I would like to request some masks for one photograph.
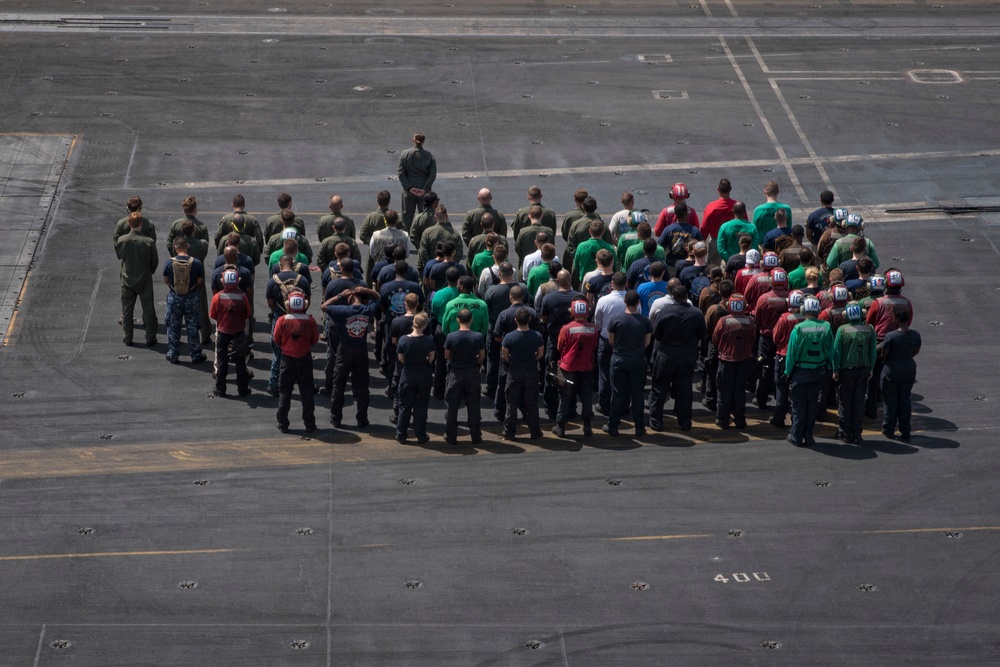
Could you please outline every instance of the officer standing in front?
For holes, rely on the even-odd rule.
[[[181,319],[185,319],[188,343],[192,364],[199,364],[208,358],[203,354],[200,339],[200,302],[199,289],[204,279],[204,268],[200,261],[188,255],[188,242],[185,236],[178,236],[174,241],[173,246],[176,255],[166,261],[162,272],[163,280],[169,289],[166,306],[166,323],[168,343],[167,360],[173,364],[178,363]]]
[[[801,310],[806,319],[793,329],[788,342],[785,371],[789,378],[792,408],[792,425],[787,440],[796,447],[811,447],[816,445],[813,432],[818,410],[820,392],[833,361],[833,336],[830,323],[817,318],[821,309],[819,300],[810,294],[803,299]]]
[[[128,232],[116,239],[115,250],[120,262],[120,277],[122,312],[123,341],[126,346],[132,346],[133,341],[135,301],[138,297],[143,311],[143,322],[146,346],[151,347],[156,344],[157,319],[154,306],[152,277],[159,268],[158,257],[153,237],[143,235],[141,231],[144,219],[140,211],[135,211],[128,216]]]
[[[402,228],[408,234],[416,211],[424,212],[423,198],[426,193],[431,191],[436,177],[436,160],[430,152],[424,149],[425,135],[417,131],[413,136],[414,147],[405,151],[400,155],[397,171],[398,179],[403,189],[403,205]]]

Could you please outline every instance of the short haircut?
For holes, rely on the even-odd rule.
[[[719,283],[719,290],[721,297],[722,295],[723,300],[727,300],[734,292],[735,287],[734,283],[731,279],[725,278]]]
[[[582,206],[583,210],[587,213],[593,213],[597,208],[597,201],[592,197],[588,196],[583,202]]]
[[[393,248],[392,258],[397,261],[404,260],[408,257],[408,253],[406,247],[402,244],[395,244]]]
[[[627,279],[625,273],[619,271],[614,273],[612,277],[612,284],[616,291],[620,291],[622,289],[627,285]]]
[[[541,258],[543,262],[549,262],[555,258],[555,247],[552,243],[547,243],[541,247]]]
[[[381,207],[387,207],[391,200],[391,194],[386,190],[382,190],[377,193],[376,198],[377,204]]]
[[[399,219],[399,214],[395,211],[390,209],[385,211],[384,216],[385,222],[387,226],[395,226]]]
[[[799,251],[799,260],[800,264],[806,266],[811,265],[814,260],[815,255],[811,248],[804,248]]]
[[[679,201],[674,206],[674,213],[678,221],[686,221],[689,213],[689,206],[683,201]]]
[[[431,191],[426,191],[423,197],[423,203],[426,208],[433,209],[435,205],[439,200],[438,196],[435,192]]]
[[[533,221],[540,220],[542,216],[544,211],[543,207],[537,204],[533,204],[529,209],[528,214],[529,218]]]
[[[543,244],[552,242],[552,234],[546,231],[539,231],[535,237],[535,242]]]
[[[456,285],[462,276],[461,272],[458,268],[453,266],[448,268],[445,272],[445,276],[446,280],[449,285]]]
[[[504,261],[499,264],[498,271],[501,276],[512,276],[514,272],[513,266],[508,262]]]
[[[589,232],[591,236],[595,238],[599,238],[603,235],[605,227],[603,220],[592,220],[589,226]]]
[[[624,297],[624,302],[627,307],[633,308],[640,303],[640,298],[638,293],[634,290],[629,290]]]
[[[285,253],[295,255],[298,251],[298,244],[297,240],[293,238],[283,240],[283,249]]]
[[[797,224],[791,227],[791,234],[793,238],[800,239],[804,238],[805,230],[801,224]]]
[[[551,279],[555,280],[562,269],[562,266],[559,260],[553,260],[549,265],[549,273]]]
[[[412,310],[416,310],[419,306],[420,302],[420,296],[414,293],[408,293],[404,298],[404,303],[406,307]]]
[[[894,320],[902,324],[908,325],[911,321],[912,315],[910,308],[904,305],[894,306],[893,314]]]
[[[774,211],[774,216],[776,223],[787,222],[788,217],[786,209],[780,208]]]
[[[505,261],[508,255],[508,251],[507,246],[501,243],[497,243],[494,248],[492,253],[495,263],[501,263]]]
[[[643,240],[650,238],[652,235],[652,229],[651,225],[647,222],[642,222],[637,225],[636,230],[638,239]]]
[[[277,198],[277,203],[280,209],[284,209],[288,208],[292,201],[292,197],[287,193],[280,193]]]
[[[780,191],[779,186],[777,182],[772,180],[767,182],[764,187],[764,192],[766,196],[777,196]]]
[[[574,194],[574,201],[580,206],[589,195],[587,191],[583,189],[577,189]]]
[[[527,325],[530,320],[530,316],[528,310],[525,308],[519,308],[515,313],[515,322],[519,325]]]
[[[513,285],[515,286],[511,287],[508,293],[509,298],[514,302],[519,303],[523,301],[525,294],[525,289],[518,285]]]
[[[448,215],[448,213],[447,208],[442,204],[440,204],[436,207],[435,212],[438,213],[442,214],[446,216]]]
[[[626,191],[621,195],[621,201],[622,205],[627,205],[634,202],[634,196],[632,192]]]
[[[190,245],[185,236],[177,236],[173,241],[173,246],[175,249],[182,248],[186,248]]]
[[[466,293],[470,293],[474,291],[476,287],[476,280],[470,276],[465,275],[459,278],[458,285],[460,291]]]
[[[659,246],[656,240],[651,238],[647,238],[643,243],[643,251],[646,256],[651,257],[655,256],[656,250]]]
[[[863,257],[858,260],[857,265],[857,269],[859,273],[866,274],[870,274],[874,269],[874,262],[868,257]]]
[[[334,251],[335,255],[342,263],[344,259],[351,259],[351,247],[347,243],[342,242],[335,244]]]
[[[288,209],[283,209],[281,212],[280,217],[282,224],[287,227],[293,225],[295,220],[295,216],[294,212]]]
[[[825,190],[820,193],[820,202],[825,206],[830,206],[834,201],[835,196],[833,192],[829,190]]]
[[[670,288],[669,292],[671,296],[676,303],[683,303],[688,301],[688,290],[682,285],[678,285]]]
[[[418,144],[422,145],[425,141],[425,135],[421,132],[416,132],[413,136],[413,141]]]
[[[852,242],[851,247],[852,251],[858,253],[862,253],[867,251],[867,244],[864,238],[860,237],[856,237]]]
[[[232,200],[232,206],[235,208],[244,209],[246,205],[245,197],[241,194],[236,194]]]
[[[394,264],[394,271],[396,276],[406,276],[409,270],[409,266],[405,260],[397,260]]]
[[[346,229],[347,224],[346,219],[340,216],[336,216],[333,221],[333,225],[334,229],[341,231]]]
[[[348,257],[340,260],[341,274],[349,276],[353,275],[354,269],[354,259]]]
[[[731,192],[732,188],[731,182],[726,178],[722,178],[719,182],[718,187],[718,191],[723,194],[727,194]]]
[[[666,266],[663,262],[657,261],[651,264],[649,268],[650,275],[655,278],[662,278],[666,270]]]
[[[596,261],[598,266],[605,267],[613,265],[614,259],[614,255],[608,250],[603,248],[596,253]]]
[[[470,310],[464,308],[457,312],[457,320],[462,324],[470,324],[472,320],[472,314]]]
[[[539,186],[535,185],[529,187],[527,192],[527,196],[531,198],[537,198],[542,196],[542,192]]]

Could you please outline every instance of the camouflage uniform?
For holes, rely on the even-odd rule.
[[[200,340],[201,301],[198,288],[195,284],[198,277],[204,277],[204,268],[196,269],[201,266],[201,261],[191,257],[192,266],[187,295],[178,295],[174,290],[173,259],[167,261],[164,267],[163,276],[169,276],[169,289],[166,305],[166,323],[168,344],[167,359],[172,363],[176,363],[179,355],[181,319],[185,320],[189,351],[192,361],[196,363],[205,359]]]

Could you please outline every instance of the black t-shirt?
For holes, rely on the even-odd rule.
[[[658,349],[665,347],[688,347],[693,348],[698,346],[707,333],[706,328],[705,317],[698,308],[674,303],[667,306],[660,313],[653,336],[655,342],[654,346]]]
[[[503,338],[502,347],[510,349],[509,367],[523,370],[537,368],[536,353],[537,349],[543,346],[543,340],[540,333],[529,329],[525,331],[515,330],[509,333]]]
[[[910,379],[915,376],[916,368],[914,357],[914,351],[921,346],[921,336],[917,331],[909,329],[905,331],[896,330],[887,333],[882,344],[884,359],[884,365],[883,375],[889,374],[895,379]]]
[[[571,303],[584,297],[575,290],[562,291],[556,290],[545,295],[542,300],[540,316],[548,319],[546,323],[547,337],[552,341],[556,340],[562,327],[573,319],[570,310]]]
[[[390,332],[389,339],[384,342],[391,347],[393,338],[400,340],[412,332],[413,315],[408,315],[404,314],[393,319],[390,328]]]
[[[487,290],[484,296],[484,300],[487,304],[489,313],[489,321],[492,325],[496,320],[500,313],[507,309],[510,305],[509,295],[510,289],[516,285],[521,286],[527,293],[527,287],[522,283],[517,283],[505,284],[501,283],[490,286]]]
[[[845,282],[851,280],[856,280],[859,276],[857,269],[858,260],[852,258],[841,263],[839,267],[844,274],[844,278]]]
[[[595,303],[603,296],[613,291],[612,280],[613,274],[605,274],[601,273],[591,278],[584,286],[588,296],[592,296]]]
[[[404,357],[403,366],[409,372],[418,371],[430,373],[431,367],[427,361],[428,354],[436,349],[432,337],[427,335],[415,336],[407,335],[399,339],[396,352]]]
[[[441,290],[447,284],[446,275],[447,270],[452,267],[456,267],[459,271],[461,276],[466,275],[466,271],[464,266],[456,262],[439,262],[433,266],[427,274],[431,284],[431,291]]]
[[[645,335],[653,332],[649,317],[636,313],[622,312],[614,316],[608,328],[609,333],[613,333],[615,337],[613,355],[627,359],[645,359],[646,348],[644,342]]]
[[[485,340],[480,332],[458,330],[447,335],[444,344],[444,349],[451,352],[450,364],[452,369],[457,370],[479,367],[478,356],[480,351],[485,349]]]
[[[324,300],[328,300],[346,290],[363,284],[363,280],[356,278],[339,278],[336,280],[330,281],[327,285],[324,292]]]

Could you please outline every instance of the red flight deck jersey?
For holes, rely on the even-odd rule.
[[[753,318],[748,315],[739,315],[729,314],[719,320],[714,330],[712,338],[713,344],[718,348],[720,361],[735,362],[747,360],[753,356],[756,339],[757,328]]]
[[[557,342],[557,348],[560,354],[559,366],[562,370],[572,372],[592,370],[594,353],[598,344],[599,336],[595,325],[586,321],[579,321],[575,320],[563,326],[560,332]]]
[[[306,356],[310,353],[311,349],[319,340],[319,332],[317,324],[311,315],[300,313],[290,313],[281,316],[276,323],[273,336],[276,345],[280,347],[282,355],[286,355],[295,358],[301,358]]]
[[[743,293],[745,299],[747,304],[747,312],[756,318],[755,311],[758,301],[762,295],[771,291],[770,272],[763,271],[752,277],[748,282]]]
[[[708,204],[705,209],[702,217],[700,230],[703,238],[710,237],[717,240],[721,225],[733,219],[733,207],[737,201],[724,197],[713,201]]]
[[[795,326],[806,319],[801,313],[787,312],[779,318],[772,330],[772,339],[778,356],[786,356],[791,333]]]
[[[738,271],[734,280],[734,293],[745,294],[745,290],[753,278],[759,274],[764,273],[762,269],[755,267],[744,267]]]
[[[245,293],[235,288],[231,289],[227,288],[213,296],[209,311],[209,317],[217,322],[218,331],[227,334],[234,334],[243,331],[250,312],[250,303]]]
[[[896,307],[905,307],[909,310],[912,321],[913,309],[910,300],[900,294],[886,294],[875,300],[870,307],[865,321],[875,328],[877,341],[883,341],[887,333],[896,330],[894,320],[894,311]]]
[[[754,317],[761,335],[773,338],[773,331],[781,316],[787,313],[787,291],[783,290],[777,291],[776,290],[761,295],[756,302],[754,313]]]

